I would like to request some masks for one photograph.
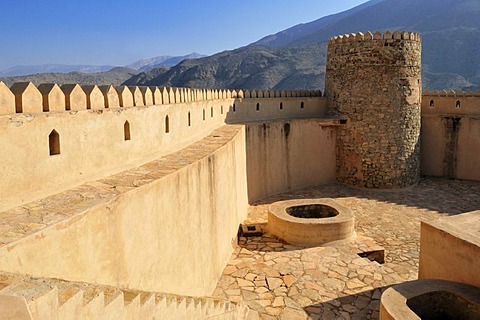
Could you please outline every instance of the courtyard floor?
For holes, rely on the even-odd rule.
[[[226,267],[214,293],[215,297],[246,304],[251,308],[251,319],[378,319],[380,295],[385,289],[394,284],[417,279],[419,255],[420,222],[434,220],[445,216],[480,210],[480,183],[442,179],[424,178],[416,187],[398,191],[374,191],[348,188],[340,185],[319,186],[274,196],[264,200],[250,207],[249,215],[245,223],[266,223],[269,204],[280,200],[311,198],[332,198],[351,209],[355,213],[357,238],[354,242],[339,245],[308,248],[285,244],[265,234],[260,237],[239,238],[239,245]],[[358,256],[359,249],[375,243],[385,249],[385,263],[381,264]]]

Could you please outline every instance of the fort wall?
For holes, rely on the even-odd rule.
[[[335,157],[336,123],[331,121],[313,118],[298,120],[286,120],[271,122],[246,123],[247,187],[250,204],[268,196],[309,186],[324,184],[335,183]]]
[[[0,187],[0,211],[38,199],[145,163],[181,149],[209,134],[214,129],[226,123],[240,123],[253,120],[272,120],[284,118],[305,118],[323,116],[326,110],[324,100],[319,91],[309,92],[269,91],[267,98],[243,98],[243,91],[145,87],[121,87],[83,88],[77,85],[64,86],[50,85],[40,85],[38,89],[31,83],[14,85],[17,93],[13,93],[0,82],[0,110],[4,111],[0,118],[0,136],[2,143],[1,164],[2,183]],[[69,93],[72,100],[74,90],[81,98],[69,102],[70,107],[79,110],[67,110],[66,97]],[[250,90],[247,95],[261,95]],[[103,99],[99,99],[98,90],[102,93]],[[28,107],[29,112],[24,112],[23,106]],[[148,102],[156,105],[145,106]],[[207,97],[219,97],[214,100]]]
[[[14,210],[2,213],[4,227],[10,238],[0,240],[0,265],[2,271],[113,286],[128,289],[198,296],[203,296],[211,294],[235,246],[238,226],[245,218],[247,211],[245,141],[245,130],[243,126],[224,126],[188,148],[127,172],[96,181],[54,196],[48,197],[23,207],[22,212]],[[38,232],[22,237],[14,227],[17,220],[22,226],[25,211],[31,216],[40,217],[38,224],[26,223],[21,229],[38,228]],[[50,224],[39,228],[34,225]],[[10,233],[5,228],[12,228]]]
[[[399,32],[387,33],[359,33],[332,38],[329,42],[327,56],[325,91],[330,113],[347,118],[347,124],[339,129],[337,136],[337,179],[342,183],[354,186],[373,188],[401,188],[416,184],[420,176],[420,113],[421,91],[421,46],[420,37],[417,33]]]
[[[480,167],[478,163],[478,150],[480,150],[480,92],[455,92],[451,91],[435,92],[425,91],[422,102],[422,130],[421,138],[422,142],[421,171],[423,175],[480,181]]]

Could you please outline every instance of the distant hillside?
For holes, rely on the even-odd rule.
[[[62,73],[46,73],[23,76],[7,77],[0,77],[0,80],[9,86],[16,82],[23,82],[27,81],[32,82],[36,85],[43,83],[55,83],[59,84],[74,83],[85,85],[97,84],[98,85],[106,85],[110,84],[115,85],[119,85],[139,72],[136,70],[126,68],[116,67],[106,72],[92,73],[82,73],[78,72]]]
[[[219,87],[223,85],[228,88],[253,88],[262,89],[291,88],[323,89],[323,80],[307,81],[304,75],[317,73],[324,69],[325,57],[317,53],[325,51],[326,42],[331,36],[362,31],[409,30],[421,32],[423,39],[423,82],[424,88],[441,90],[445,88],[452,89],[476,90],[480,88],[480,0],[373,0],[358,7],[305,24],[299,25],[262,39],[247,47],[180,64],[161,74],[154,75],[147,73],[141,76],[145,80],[139,84],[189,86],[194,83],[198,87]],[[222,72],[234,68],[237,72]],[[266,58],[267,54],[274,55],[271,59]],[[271,47],[261,49],[257,45]],[[260,60],[255,63],[256,56]],[[301,69],[295,68],[301,64]]]
[[[324,75],[325,45],[313,45],[291,48],[245,47],[231,51],[227,51],[205,58],[194,60],[185,60],[176,66],[169,69],[156,69],[141,73],[125,82],[126,85],[156,85],[219,88],[233,88],[256,89],[262,88],[281,89],[296,88],[313,89],[323,87],[324,81]]]
[[[45,65],[16,66],[0,71],[0,77],[4,77],[19,76],[35,74],[42,73],[67,73],[72,72],[91,73],[95,73],[104,72],[109,70],[113,68],[113,66],[103,66],[81,65],[72,65],[50,64],[43,64]]]
[[[143,59],[135,62],[126,66],[128,68],[144,71],[152,70],[152,69],[160,67],[171,67],[176,65],[182,61],[186,59],[195,59],[205,57],[205,55],[197,53],[193,53],[183,56],[159,56],[147,59]]]

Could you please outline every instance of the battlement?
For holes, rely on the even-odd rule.
[[[168,87],[120,86],[113,87],[109,85],[103,86],[90,85],[68,84],[60,86],[56,84],[41,84],[37,87],[33,84],[28,82],[16,83],[9,88],[0,80],[0,115],[6,115],[18,113],[34,113],[91,110],[96,110],[138,106],[162,105],[184,103],[198,101],[245,98],[256,98],[307,97],[321,97],[322,91],[292,90],[251,90],[201,89]]]
[[[383,35],[380,31],[376,31],[375,33],[367,32],[365,34],[361,32],[341,35],[330,38],[329,45],[332,45],[344,43],[349,43],[367,41],[374,41],[397,40],[406,40],[418,42],[421,42],[421,37],[419,33],[408,31],[401,31],[395,30],[393,33],[387,30]]]
[[[438,90],[429,91],[431,90],[426,90],[423,92],[423,96],[428,97],[480,97],[480,91],[477,91],[479,90],[473,92],[469,90],[465,91],[459,90],[456,91],[452,90],[446,91],[448,90],[436,91]]]

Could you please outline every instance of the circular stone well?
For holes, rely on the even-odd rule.
[[[268,211],[268,231],[274,236],[291,244],[315,246],[316,245],[321,245],[336,241],[344,241],[354,239],[356,235],[354,229],[354,216],[351,210],[343,206],[332,199],[299,199],[276,202],[270,205]]]

